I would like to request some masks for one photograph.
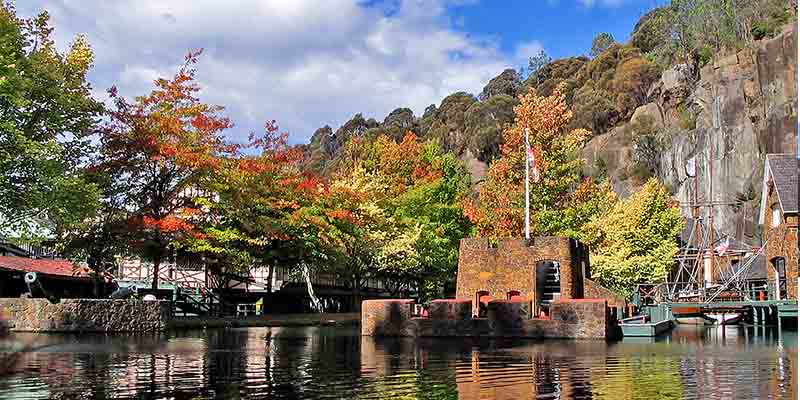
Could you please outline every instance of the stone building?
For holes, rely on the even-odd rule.
[[[780,294],[780,298],[797,298],[798,265],[798,160],[794,154],[767,154],[766,159],[760,211],[759,224],[763,226],[768,280],[772,289],[772,299],[776,292]],[[779,288],[779,292],[775,288]]]
[[[467,238],[461,240],[460,245],[456,298],[472,301],[474,314],[480,314],[480,306],[492,299],[503,299],[520,298],[532,300],[535,310],[547,310],[553,301],[559,299],[578,299],[584,297],[584,277],[589,275],[589,255],[588,248],[576,240],[562,237],[537,237],[529,241],[519,238],[499,239],[496,246],[490,246],[488,238]]]

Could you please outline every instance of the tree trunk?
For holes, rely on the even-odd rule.
[[[156,255],[153,259],[153,272],[152,289],[157,291],[158,287],[158,277],[161,260],[161,256],[160,255]]]
[[[313,289],[313,285],[311,281],[310,272],[308,267],[306,264],[302,264],[302,273],[304,278],[306,282],[308,294],[311,300],[313,309],[318,312],[322,312],[322,307],[321,303],[314,293]]]
[[[353,312],[360,312],[361,303],[360,298],[360,287],[359,283],[360,279],[354,279],[352,285],[353,306],[352,309]]]
[[[272,293],[273,288],[272,285],[274,270],[274,265],[270,264],[268,267],[267,286],[266,285],[267,293]]]

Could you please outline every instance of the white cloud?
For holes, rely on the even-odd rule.
[[[530,57],[538,55],[539,53],[545,49],[540,41],[532,41],[521,43],[516,46],[514,54],[514,60],[521,65],[527,66],[528,61]]]
[[[170,0],[109,1],[103,0],[40,0],[17,5],[21,14],[28,16],[44,8],[51,13],[59,45],[65,46],[76,32],[86,33],[95,50],[96,59],[91,78],[96,93],[116,84],[121,94],[131,97],[150,90],[152,78],[173,72],[189,49],[206,48],[199,65],[198,79],[203,86],[202,100],[223,105],[238,127],[231,136],[242,139],[249,131],[259,129],[265,120],[276,119],[291,133],[293,142],[304,142],[316,128],[326,124],[337,126],[358,112],[380,120],[396,107],[410,106],[419,116],[427,105],[438,102],[448,94],[461,90],[478,93],[488,80],[507,67],[517,66],[517,57],[542,46],[535,41],[519,47],[516,54],[509,57],[501,53],[494,42],[459,31],[446,15],[447,1],[398,0],[369,7],[354,0],[259,0]]]

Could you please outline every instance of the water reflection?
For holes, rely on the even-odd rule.
[[[260,328],[195,331],[157,337],[85,335],[14,335],[11,340],[35,340],[48,346],[25,356],[16,374],[0,379],[0,398],[293,398],[522,399],[531,398],[558,399],[796,398],[797,333],[747,330],[740,328],[681,328],[658,340],[627,340],[612,344],[590,341],[496,341],[377,339],[360,337],[356,328],[319,328]]]

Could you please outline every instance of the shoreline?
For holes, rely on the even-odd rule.
[[[320,314],[278,314],[259,316],[237,317],[172,317],[168,323],[167,330],[197,329],[212,328],[263,327],[293,327],[316,326],[359,326],[361,317],[359,313],[322,313]]]

